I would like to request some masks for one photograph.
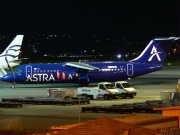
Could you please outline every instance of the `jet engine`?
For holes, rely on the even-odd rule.
[[[79,76],[78,80],[80,81],[78,82],[81,87],[83,87],[88,86],[89,82],[89,77],[87,76]]]

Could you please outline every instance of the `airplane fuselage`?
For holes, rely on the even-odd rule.
[[[162,69],[162,65],[165,59],[167,51],[171,44],[180,38],[178,37],[161,37],[152,39],[139,56],[129,61],[119,62],[106,61],[104,62],[85,62],[87,63],[79,62],[68,62],[53,64],[31,64],[21,65],[15,68],[15,71],[9,73],[5,75],[3,74],[0,80],[9,82],[18,83],[47,83],[66,82],[70,82],[77,83],[82,86],[87,86],[90,82],[111,81],[116,81],[129,79],[149,73],[160,70]]]
[[[3,77],[3,81],[13,82],[20,83],[42,83],[55,82],[53,83],[60,82],[71,82],[78,83],[78,79],[81,77],[87,77],[89,82],[109,81],[126,80],[126,79],[135,77],[162,69],[162,65],[156,64],[139,64],[135,63],[119,62],[90,62],[86,64],[88,64],[99,68],[100,69],[92,70],[79,70],[78,68],[67,66],[63,63],[51,64],[30,64],[18,66],[18,67],[14,69],[14,72],[10,73],[8,73],[8,75]]]

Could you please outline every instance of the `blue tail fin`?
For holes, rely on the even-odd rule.
[[[170,37],[168,38],[155,38],[150,41],[150,42],[143,51],[137,58],[130,60],[130,62],[142,63],[151,64],[161,64],[163,63],[166,56],[168,49],[169,51],[170,46],[172,43],[174,41],[180,38],[178,37],[179,38],[175,37]]]

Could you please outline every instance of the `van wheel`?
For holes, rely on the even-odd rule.
[[[104,99],[107,100],[109,100],[109,96],[108,95],[104,95]]]
[[[126,95],[125,94],[121,94],[121,97],[124,99],[126,99]]]
[[[91,96],[90,94],[90,99],[93,100],[94,99],[92,94]]]
[[[135,96],[130,96],[130,98],[133,98]]]

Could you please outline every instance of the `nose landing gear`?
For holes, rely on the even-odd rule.
[[[11,87],[11,88],[15,88],[15,83],[14,81]]]

